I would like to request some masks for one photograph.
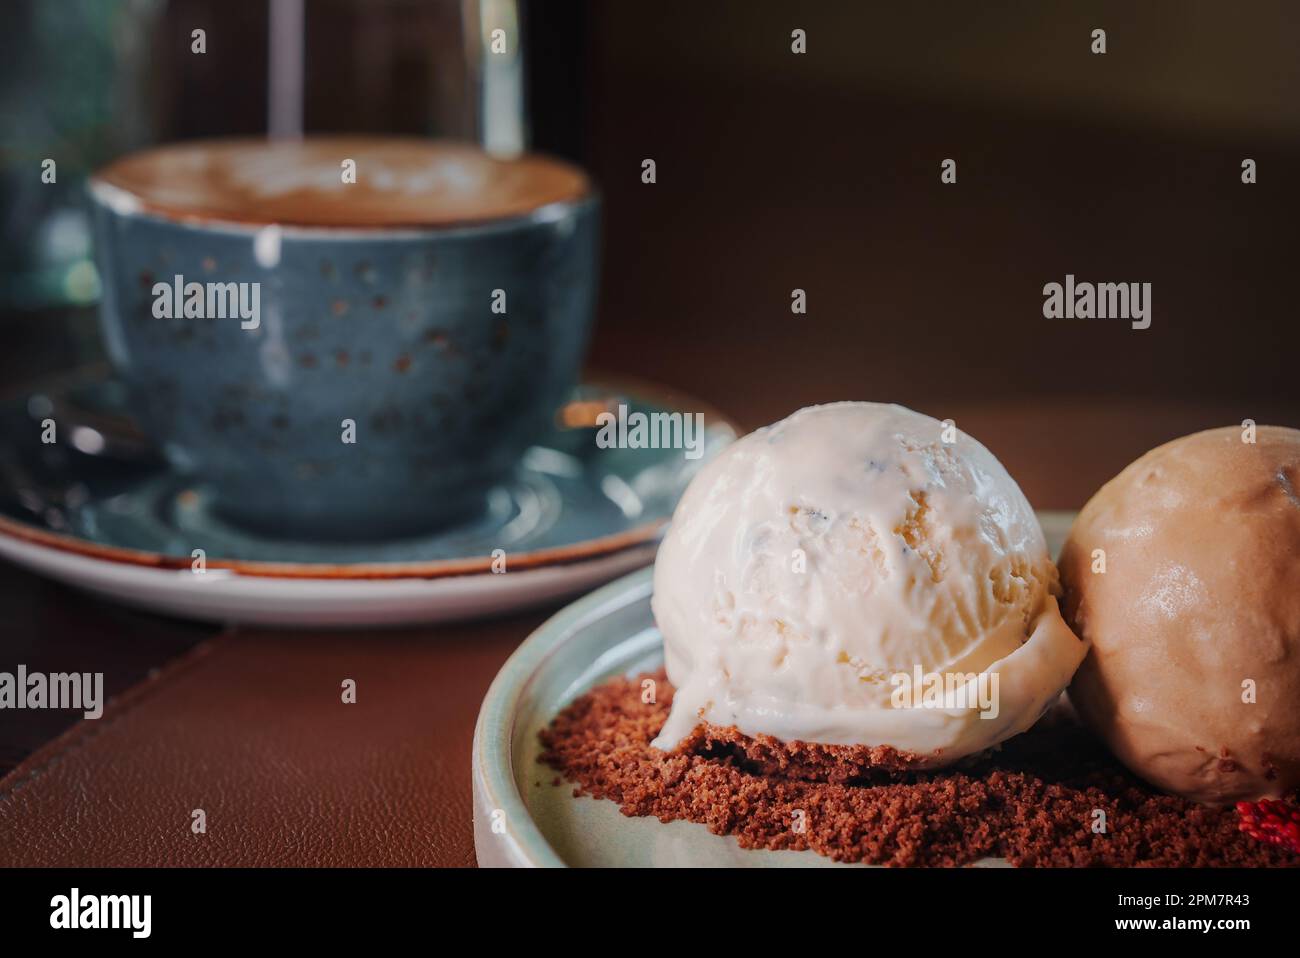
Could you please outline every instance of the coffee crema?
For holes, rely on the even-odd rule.
[[[311,137],[301,140],[224,139],[189,141],[131,154],[105,167],[92,177],[92,189],[117,188],[147,211],[173,219],[325,227],[450,227],[524,216],[550,204],[577,201],[592,191],[585,173],[562,161],[530,153],[515,159],[495,158],[467,142],[355,136],[351,137]],[[355,182],[344,182],[344,162],[355,162]]]

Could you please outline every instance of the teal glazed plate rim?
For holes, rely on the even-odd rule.
[[[573,796],[574,783],[556,780],[556,771],[537,762],[541,751],[538,734],[570,701],[614,675],[636,675],[662,665],[662,641],[650,611],[654,569],[646,567],[607,584],[559,611],[528,637],[503,666],[487,692],[477,720],[472,751],[472,776],[475,850],[481,867],[863,867],[837,864],[812,851],[743,850],[733,836],[716,835],[698,823],[623,816],[615,801]],[[1051,555],[1057,555],[1074,518],[1074,512],[1039,511]],[[983,859],[975,867],[995,867],[1007,864],[999,859]]]

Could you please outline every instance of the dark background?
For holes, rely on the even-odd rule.
[[[598,4],[589,25],[590,77],[585,157],[609,196],[607,262],[596,362],[617,364],[629,348],[651,377],[671,369],[680,383],[725,407],[729,396],[752,393],[763,421],[810,402],[845,398],[894,399],[938,412],[948,400],[1123,396],[1140,417],[1143,399],[1216,396],[1294,401],[1299,338],[1295,310],[1300,113],[1297,106],[1300,6],[1279,4],[880,4],[664,3],[648,18],[640,4]],[[1121,321],[1044,320],[1042,286],[1070,273],[1082,279],[1153,283],[1152,328],[1137,332]],[[787,52],[791,27],[807,29],[810,52],[801,58]],[[659,184],[644,187],[637,176],[643,155],[658,160]],[[808,290],[808,316],[791,316],[788,299],[794,286]],[[938,165],[945,156],[958,160],[958,184],[941,185]],[[1088,51],[1092,27],[1108,30],[1108,54]],[[1242,158],[1259,163],[1258,185],[1240,183]],[[765,346],[733,362],[739,343],[754,336]]]

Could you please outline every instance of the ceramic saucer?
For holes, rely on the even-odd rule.
[[[734,837],[714,834],[701,824],[624,816],[613,801],[574,796],[572,783],[554,784],[555,771],[537,762],[541,750],[538,734],[573,699],[615,675],[633,676],[659,668],[663,662],[663,642],[651,615],[652,569],[642,569],[609,584],[565,608],[537,629],[506,662],[486,695],[477,721],[472,754],[475,847],[479,865],[505,867],[843,867],[812,851],[743,850]],[[1039,512],[1051,555],[1057,555],[1073,520],[1073,512]],[[976,866],[1005,866],[1004,859],[983,859]]]
[[[579,388],[548,437],[528,451],[510,483],[490,492],[483,514],[462,526],[419,537],[367,543],[332,544],[262,538],[224,522],[212,512],[207,490],[168,470],[113,409],[113,383],[100,377],[84,376],[21,396],[0,407],[0,557],[82,589],[163,613],[211,621],[292,626],[347,626],[422,623],[499,613],[574,594],[649,562],[677,499],[699,466],[738,434],[730,422],[700,403],[641,384],[589,383]],[[644,412],[703,411],[706,431],[703,458],[687,459],[681,449],[601,449],[595,444],[594,411],[619,404]],[[39,443],[40,422],[47,415],[66,425],[67,440],[48,446]],[[104,446],[136,444],[127,458],[107,457]],[[493,550],[504,552],[505,572],[493,572]],[[196,573],[194,549],[202,549],[205,571]]]

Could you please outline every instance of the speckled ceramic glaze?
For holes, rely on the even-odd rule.
[[[55,377],[0,399],[0,558],[83,590],[168,615],[218,622],[318,629],[422,624],[504,613],[579,593],[650,561],[681,492],[704,465],[738,435],[728,418],[692,397],[627,382],[586,383],[574,390],[558,418],[516,464],[510,480],[492,489],[487,508],[471,521],[399,538],[335,542],[256,534],[212,513],[210,493],[152,455],[123,455],[135,434],[124,406],[124,390],[98,366]],[[701,458],[687,459],[684,449],[601,447],[589,414],[615,404],[647,416],[698,411],[705,423]],[[40,441],[46,415],[58,417],[61,434],[112,436],[114,455],[86,452],[86,443]],[[193,549],[206,550],[204,574],[195,574]]]
[[[144,211],[92,183],[98,259],[104,288],[101,324],[111,361],[129,390],[132,410],[177,468],[193,474],[210,488],[219,513],[250,528],[328,539],[403,535],[472,517],[551,418],[576,380],[591,324],[597,268],[598,201],[594,196],[548,205],[527,216],[456,228],[345,229],[182,222]],[[187,282],[260,282],[260,326],[244,329],[239,318],[155,318],[154,285],[179,275]],[[343,443],[344,419],[355,422],[356,443]],[[492,311],[494,290],[505,291],[505,313]]]

